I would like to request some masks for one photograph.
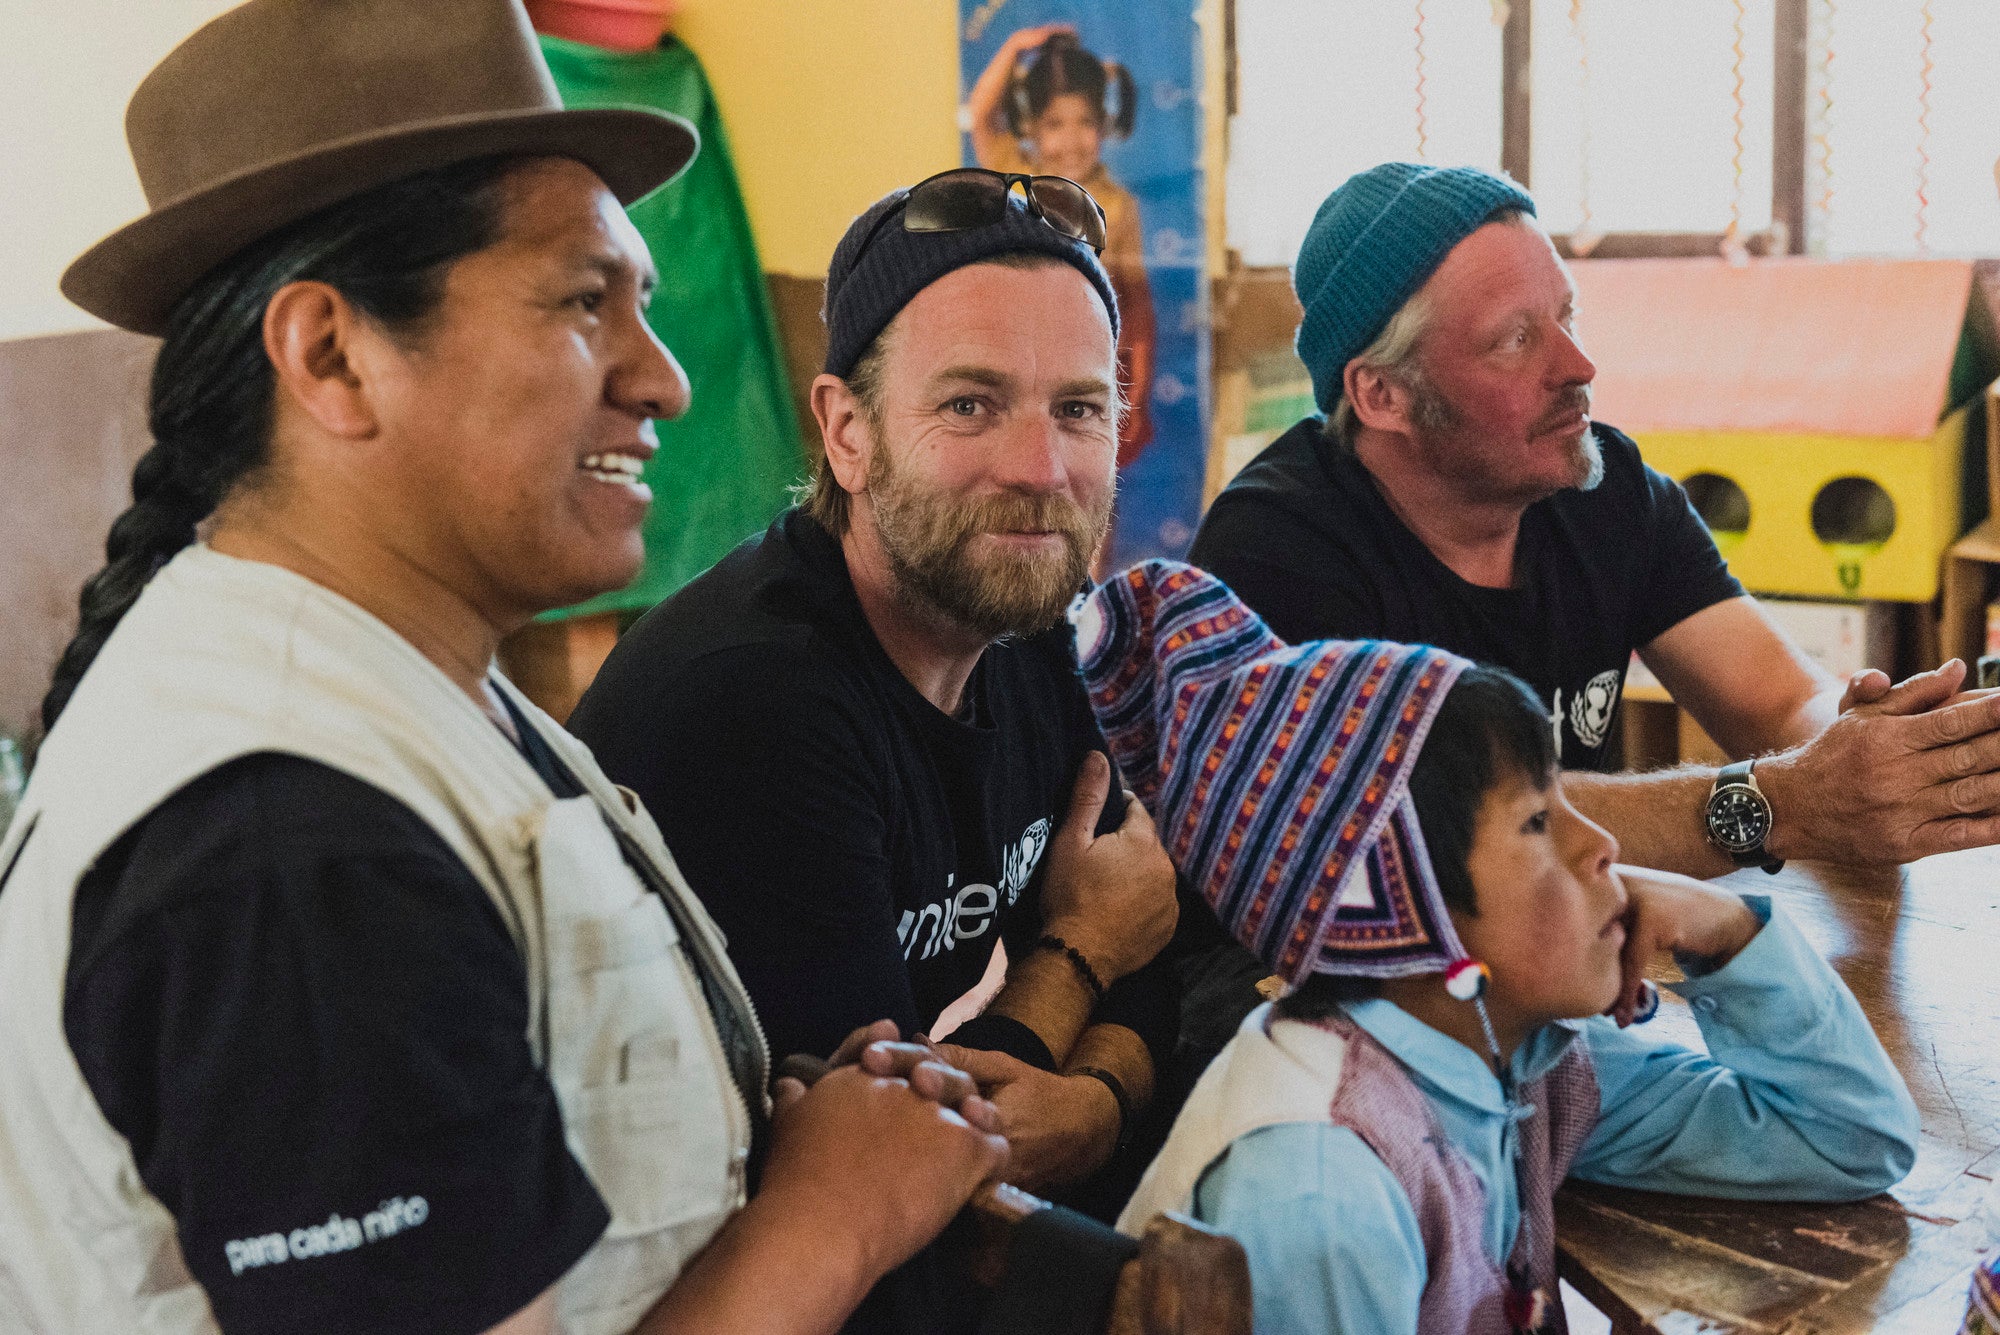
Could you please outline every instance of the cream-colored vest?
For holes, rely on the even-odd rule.
[[[398,798],[434,828],[487,890],[521,951],[529,984],[529,1045],[556,1089],[569,1145],[613,1215],[606,1233],[559,1285],[559,1329],[579,1335],[629,1331],[742,1200],[752,1121],[736,1089],[692,960],[698,960],[755,1043],[753,1090],[767,1083],[762,1039],[715,927],[688,891],[650,818],[604,778],[584,748],[515,694],[516,704],[589,791],[559,802],[485,714],[406,641],[356,606],[298,575],[195,546],[158,574],[114,633],[42,749],[24,801],[0,851],[0,1332],[209,1332],[217,1329],[203,1289],[190,1277],[171,1216],[141,1181],[128,1146],[100,1113],[65,1038],[61,1016],[75,886],[97,856],[168,796],[228,760],[258,752],[291,753],[335,767]],[[268,1239],[320,1220],[273,1220],[259,1258],[263,1264],[314,1265],[312,1237],[279,1248]],[[681,909],[673,915],[626,863],[613,823]],[[356,1217],[375,1203],[342,1201],[328,1207]]]
[[[1197,1081],[1163,1145],[1116,1223],[1120,1231],[1140,1237],[1153,1216],[1169,1211],[1192,1215],[1193,1195],[1205,1171],[1238,1138],[1266,1126],[1294,1123],[1324,1123],[1342,1072],[1346,1044],[1339,1037],[1314,1026],[1295,1022],[1272,1023],[1269,1002],[1254,1009]]]

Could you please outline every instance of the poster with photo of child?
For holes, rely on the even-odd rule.
[[[1104,209],[1107,238],[1102,256],[1120,305],[1119,366],[1130,408],[1119,436],[1120,491],[1108,566],[1184,553],[1199,517],[1206,454],[1207,338],[1197,33],[1189,0],[960,0],[966,163],[1004,172],[1064,176],[1084,186]]]

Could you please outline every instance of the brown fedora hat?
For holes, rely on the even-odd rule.
[[[163,334],[172,308],[200,277],[250,243],[332,204],[406,176],[478,157],[500,154],[567,156],[590,166],[622,203],[629,204],[671,179],[696,153],[697,133],[683,119],[645,108],[564,109],[519,0],[251,0],[208,23],[177,47],[141,82],[126,110],[126,134],[150,211],[85,252],[64,274],[60,288],[73,303],[115,325],[146,334]]]

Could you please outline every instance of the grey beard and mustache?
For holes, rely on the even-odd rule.
[[[1561,393],[1532,431],[1533,435],[1573,414],[1583,414],[1586,426],[1571,448],[1570,459],[1575,479],[1570,485],[1582,491],[1594,490],[1603,480],[1604,464],[1601,449],[1588,421],[1592,399],[1590,385],[1571,385]],[[1411,420],[1421,433],[1430,438],[1449,437],[1465,433],[1470,420],[1427,380],[1419,378],[1410,387],[1412,395]]]
[[[869,465],[867,488],[878,534],[904,605],[920,615],[937,618],[989,640],[1036,633],[1054,624],[1084,585],[1093,555],[1108,529],[1112,506],[1110,488],[1100,504],[1088,509],[1067,497],[1009,491],[975,501],[947,498],[912,484],[879,441]],[[979,533],[1048,530],[1062,535],[1061,553],[999,554],[982,563],[971,554],[972,541]]]

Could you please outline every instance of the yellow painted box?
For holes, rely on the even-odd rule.
[[[1966,491],[1984,441],[1967,439],[1981,389],[2000,372],[1994,304],[1968,261],[1776,257],[1739,262],[1718,258],[1581,260],[1573,266],[1581,340],[1596,365],[1594,414],[1633,435],[1648,463],[1682,483],[1736,576],[1753,592],[1807,597],[1924,602],[1939,591],[1942,559],[1984,498]]]
[[[1963,407],[1949,415],[1929,438],[1864,437],[1795,433],[1707,431],[1640,431],[1633,433],[1647,463],[1684,484],[1738,580],[1759,593],[1926,602],[1937,594],[1942,554],[1961,533],[1961,480],[1970,408]]]

